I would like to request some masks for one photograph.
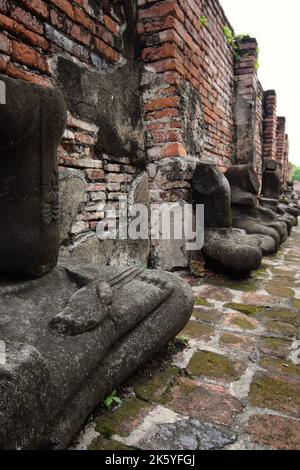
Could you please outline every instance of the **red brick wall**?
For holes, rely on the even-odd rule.
[[[276,93],[273,89],[265,92],[264,97],[264,149],[263,153],[264,155],[264,159],[276,159],[277,145],[277,114],[276,116],[277,100]]]
[[[283,174],[283,182],[284,184],[288,182],[291,176],[292,168],[291,164],[289,161],[289,141],[288,136],[289,135],[285,134],[284,151],[284,155]]]
[[[264,92],[261,84],[258,80],[257,86],[256,109],[256,124],[255,139],[255,143],[257,159],[257,170],[260,177],[262,179],[263,163],[263,131],[264,109]]]
[[[252,163],[256,168],[260,177],[262,174],[263,122],[264,105],[263,100],[264,92],[261,84],[258,79],[257,69],[258,49],[257,41],[254,38],[246,37],[240,40],[238,47],[238,58],[234,64],[236,89],[235,104],[236,112],[240,111],[237,109],[241,96],[243,100],[241,104],[244,108],[243,115],[244,113],[241,126],[237,119],[235,123],[236,129],[235,163]]]
[[[95,11],[88,0],[51,0],[47,1],[39,0],[0,0],[0,28],[6,32],[1,35],[0,48],[1,52],[0,61],[0,70],[10,76],[27,80],[51,86],[51,68],[47,58],[62,51],[67,52],[86,64],[94,65],[96,55],[111,62],[122,62],[122,52],[118,46],[121,28],[116,18],[113,18],[102,11]]]
[[[188,154],[181,126],[177,119],[180,115],[180,86],[185,81],[189,82],[197,92],[201,100],[205,127],[202,158],[211,160],[223,168],[231,164],[233,155],[233,114],[234,88],[233,54],[224,34],[224,27],[228,22],[219,2],[215,0],[167,0],[163,1],[139,0],[139,30],[141,37],[143,59],[147,65],[147,71],[155,71],[158,75],[151,87],[147,81],[147,92],[145,96],[145,119],[148,124],[148,150],[152,160],[176,156],[184,157]],[[201,27],[199,19],[203,15],[206,19],[206,25]]]
[[[277,131],[276,152],[276,159],[279,163],[281,172],[282,180],[284,179],[285,169],[285,139],[286,119],[283,117],[278,117],[277,120]]]

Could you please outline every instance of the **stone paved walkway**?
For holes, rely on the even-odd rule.
[[[290,239],[276,256],[265,258],[263,267],[247,281],[233,281],[220,276],[206,276],[203,280],[192,281],[195,297],[195,307],[192,319],[176,341],[132,379],[118,392],[123,400],[122,406],[111,411],[97,410],[74,446],[81,449],[148,449],[153,450],[188,449],[300,449],[300,228],[297,228]]]

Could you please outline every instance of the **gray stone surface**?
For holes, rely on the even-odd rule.
[[[231,224],[231,195],[229,183],[224,176],[216,167],[209,163],[201,163],[203,162],[197,164],[195,172],[192,180],[193,196],[194,201],[198,204],[204,204],[205,218],[205,227],[229,227]]]
[[[158,449],[166,451],[171,450],[211,450],[219,450],[232,443],[236,440],[236,435],[231,431],[225,428],[216,426],[198,421],[193,419],[188,420],[184,420],[169,424],[160,425],[158,433],[151,437],[146,446],[146,450],[156,450]]]
[[[203,250],[204,257],[208,265],[217,270],[233,276],[247,277],[254,270],[259,268],[262,260],[262,249],[261,247],[262,241],[255,237],[247,236],[243,230],[225,229],[210,229],[205,232],[205,244]]]
[[[194,88],[187,81],[181,86],[180,95],[180,114],[182,117],[183,141],[188,154],[192,155],[195,157],[202,157],[203,152],[204,134],[204,117],[201,102],[198,94]]]
[[[231,187],[236,187],[253,194],[258,195],[260,187],[260,182],[256,171],[252,165],[243,164],[239,165],[234,165],[229,168],[225,174],[225,175],[229,182]]]
[[[0,140],[0,159],[1,163],[0,180],[0,209],[2,229],[0,233],[0,271],[28,275],[35,277],[42,275],[54,267],[57,261],[59,242],[58,220],[59,216],[57,157],[57,147],[64,131],[66,119],[66,111],[64,99],[59,92],[51,88],[45,88],[19,80],[15,80],[1,75],[1,81],[5,83],[7,104],[1,105],[0,122],[1,133]]]
[[[273,237],[278,245],[286,240],[288,235],[288,231],[286,223],[282,221],[278,221],[276,214],[271,210],[261,206],[253,207],[233,206],[233,227],[245,230],[248,234],[259,234]]]
[[[65,169],[59,174],[60,214],[59,220],[60,232],[60,243],[68,242],[71,228],[76,217],[83,202],[86,188],[86,182],[81,172],[73,169]]]
[[[239,82],[237,82],[237,90],[234,108],[234,114],[236,137],[236,149],[235,162],[241,164],[256,164],[255,134],[256,118],[256,110],[251,101],[244,98],[239,92]]]
[[[75,240],[73,244],[66,247],[62,247],[60,252],[63,257],[69,257],[85,264],[90,264],[95,267],[102,265],[123,266],[136,266],[147,267],[149,262],[150,250],[150,245],[149,240],[140,240],[136,241],[132,240],[99,240],[95,232],[91,231]]]
[[[271,227],[253,219],[247,218],[240,216],[233,216],[233,227],[240,229],[245,230],[247,234],[258,234],[272,237],[276,243],[278,248],[280,241],[280,236],[278,232],[275,228]]]
[[[257,203],[257,196],[252,193],[243,190],[237,187],[233,186],[231,188],[231,198],[232,204],[235,204],[245,206],[250,206],[255,207]]]
[[[152,268],[167,270],[165,271],[170,271],[178,269],[185,269],[188,267],[189,261],[187,252],[185,250],[185,244],[184,240],[176,240],[173,239],[169,240],[152,240],[151,261],[150,260]]]
[[[271,160],[267,160],[263,163],[265,163],[265,168],[263,173],[262,186],[262,195],[266,198],[279,200],[281,192],[281,174],[276,161]]]
[[[193,295],[191,289],[177,276],[161,272],[114,268],[95,269],[79,264],[65,262],[41,279],[16,282],[1,280],[0,294],[3,301],[0,306],[1,338],[6,346],[7,355],[5,364],[0,365],[0,449],[61,449],[66,447],[85,419],[98,403],[178,333],[182,330],[191,315],[193,307]]]

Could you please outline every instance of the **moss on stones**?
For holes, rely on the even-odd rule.
[[[294,338],[297,334],[297,328],[291,324],[278,321],[273,321],[271,320],[267,322],[265,326],[267,330],[268,331],[272,333],[276,333],[289,338]]]
[[[300,317],[299,313],[291,309],[277,309],[274,308],[270,309],[264,309],[260,310],[260,315],[263,317],[277,321],[280,321],[284,323],[288,323],[293,325],[296,326],[300,325]]]
[[[300,365],[296,365],[291,362],[291,361],[283,359],[267,358],[265,358],[261,360],[260,366],[264,368],[274,370],[275,372],[279,372],[290,376],[300,377]]]
[[[268,275],[267,269],[266,267],[262,267],[251,274],[254,279],[265,279],[269,278],[269,273]]]
[[[230,380],[236,380],[240,375],[236,366],[234,362],[233,362],[225,356],[206,351],[195,352],[187,367],[187,371],[192,375],[197,376],[203,375],[207,377],[227,379]]]
[[[293,302],[293,307],[299,309],[300,309],[300,299],[294,299]]]
[[[98,451],[102,450],[117,451],[134,450],[136,449],[127,446],[117,441],[108,439],[101,438],[97,438],[92,442],[88,448],[88,450],[94,450]]]
[[[228,303],[224,305],[224,307],[229,309],[238,311],[247,315],[254,315],[259,311],[259,307],[255,306],[256,305],[251,305],[235,303]]]
[[[239,337],[231,334],[223,334],[221,337],[221,342],[224,344],[231,344],[236,345],[240,343],[240,341]]]
[[[143,400],[148,401],[155,402],[159,402],[168,388],[179,372],[179,369],[176,367],[170,367],[162,371],[156,371],[153,376],[148,380],[134,387],[135,392],[137,397]]]
[[[254,378],[250,389],[249,398],[252,406],[263,408],[267,408],[283,412],[288,412],[297,416],[300,411],[300,394],[299,392],[300,388],[299,381],[291,381],[275,376],[270,376],[266,374],[257,374]]]
[[[182,332],[181,334],[184,336],[198,340],[209,339],[214,334],[214,330],[213,326],[206,324],[193,321],[190,321],[186,327]]]
[[[227,347],[235,349],[240,349],[246,351],[252,351],[255,346],[256,348],[256,338],[251,337],[244,335],[237,335],[228,333],[224,333],[220,338],[220,343]]]
[[[123,404],[120,408],[108,413],[99,419],[96,424],[96,431],[100,433],[101,437],[109,438],[116,434],[123,436],[128,436],[132,430],[137,424],[137,422],[142,421],[145,416],[151,411],[152,407],[141,400],[135,399],[130,399]]]
[[[250,322],[244,319],[241,319],[237,318],[232,321],[232,324],[237,326],[242,329],[249,330],[255,330],[256,328],[257,327]]]
[[[211,307],[212,305],[205,299],[201,297],[197,297],[195,300],[195,305],[198,306],[204,306]]]
[[[281,297],[291,299],[293,299],[295,295],[294,291],[289,287],[283,286],[282,282],[276,281],[271,281],[266,285],[265,289],[269,294],[277,297]]]
[[[277,279],[280,278],[281,278],[284,280],[292,281],[292,283],[295,279],[295,273],[294,273],[290,271],[283,270],[279,268],[275,267],[276,268],[271,268],[271,272],[275,275]]]
[[[193,311],[193,317],[197,319],[198,320],[210,323],[215,323],[219,321],[223,314],[221,311],[213,310],[215,309],[207,310],[198,309]]]
[[[291,345],[291,341],[285,340],[285,339],[270,337],[264,337],[260,340],[262,345],[261,350],[265,353],[274,353],[278,355],[282,355],[284,358],[289,353]]]

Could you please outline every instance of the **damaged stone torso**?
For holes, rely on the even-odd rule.
[[[7,104],[1,106],[0,121],[1,132],[0,147],[0,200],[1,224],[2,229],[0,233],[0,271],[33,275],[41,275],[52,269],[56,265],[58,254],[58,218],[59,214],[58,193],[57,144],[61,138],[64,130],[66,113],[61,95],[53,90],[45,91],[41,88],[1,77],[2,82],[6,85]]]

